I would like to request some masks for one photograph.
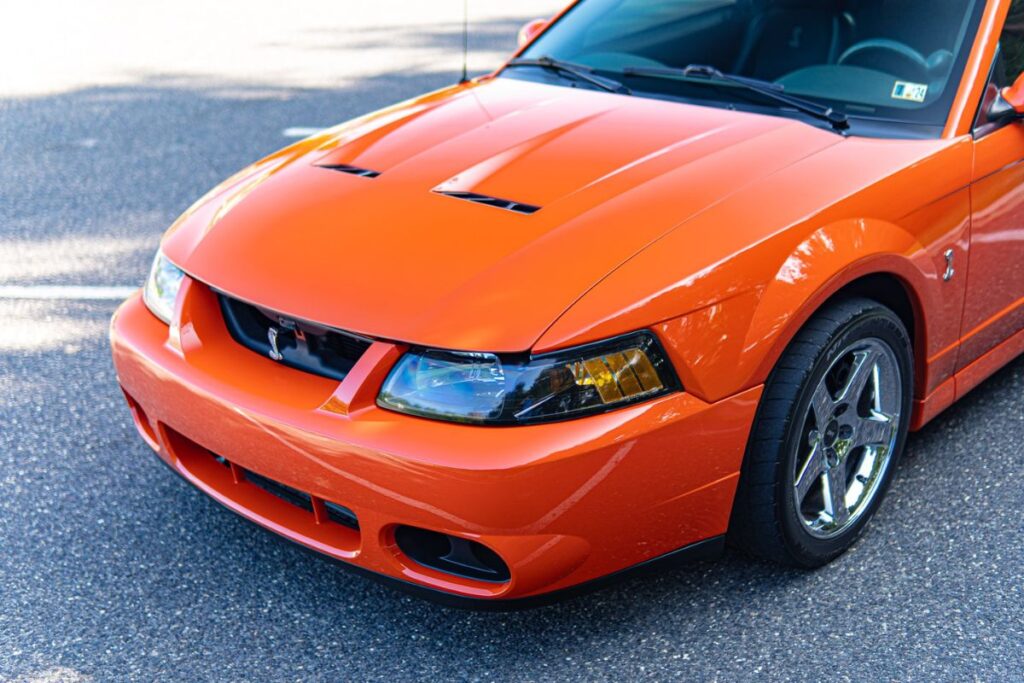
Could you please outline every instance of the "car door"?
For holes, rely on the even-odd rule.
[[[968,285],[962,331],[962,344],[958,364],[960,369],[968,368],[992,350],[1024,329],[1024,123],[1013,121],[991,121],[988,114],[1001,89],[1013,83],[1024,70],[1024,0],[1014,0],[975,126],[975,155],[972,184],[972,226]],[[958,382],[958,393],[964,393],[996,367],[1011,358],[1024,340],[1015,339],[998,353],[967,373],[966,382]]]

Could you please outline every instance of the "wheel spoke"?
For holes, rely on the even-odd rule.
[[[872,369],[872,380],[874,391],[873,401],[872,406],[874,411],[881,412],[882,408],[883,394],[886,392],[883,386],[880,365],[877,361]]]
[[[831,467],[827,472],[824,479],[825,489],[825,494],[824,498],[825,506],[824,512],[831,518],[831,522],[835,525],[843,525],[850,515],[846,503],[846,486],[845,467]]]
[[[802,502],[806,497],[813,485],[820,481],[825,468],[825,459],[823,449],[820,443],[816,443],[813,447],[809,456],[801,469],[795,484],[798,502]]]
[[[893,426],[893,419],[881,413],[874,412],[872,417],[858,419],[854,426],[853,448],[864,446],[877,446],[881,445],[888,446],[892,438]]]
[[[831,420],[835,410],[835,402],[829,393],[824,381],[820,382],[811,399],[811,407],[819,430],[824,430]]]
[[[860,397],[869,382],[875,381],[876,377],[875,371],[880,355],[878,351],[872,348],[863,351],[859,351],[854,354],[854,360],[849,377],[837,400],[838,403],[855,403]]]

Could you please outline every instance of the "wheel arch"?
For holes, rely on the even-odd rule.
[[[825,291],[818,305],[805,311],[799,322],[792,327],[771,355],[771,364],[767,371],[761,369],[766,377],[793,338],[815,313],[839,301],[854,298],[862,298],[874,301],[893,311],[905,326],[909,335],[914,355],[914,397],[923,397],[927,392],[927,320],[920,294],[906,278],[890,269],[881,269],[865,273],[849,279],[838,281]]]
[[[912,336],[915,364],[915,396],[922,397],[932,391],[956,353],[941,355],[941,351],[959,334],[959,320],[952,320],[963,300],[946,296],[942,279],[944,259],[938,245],[926,249],[913,233],[893,223],[860,219],[843,221],[812,231],[766,263],[767,248],[755,249],[739,257],[728,270],[746,278],[748,284],[684,316],[654,326],[667,343],[687,390],[709,403],[765,383],[788,345],[815,313],[839,297],[865,296],[890,307],[900,316]],[[931,368],[929,361],[941,356],[943,364]]]
[[[845,284],[821,305],[827,306],[836,301],[848,298],[858,297],[873,300],[887,307],[897,315],[907,329],[914,350],[915,366],[915,377],[923,377],[922,366],[926,355],[926,346],[922,343],[926,336],[926,322],[920,297],[908,281],[896,274],[888,271],[880,271],[859,277]]]
[[[934,383],[928,368],[929,350],[934,346],[932,316],[927,313],[938,305],[934,282],[942,282],[939,266],[925,248],[909,234],[896,225],[875,226],[874,233],[881,238],[887,233],[889,239],[870,246],[857,241],[847,242],[847,248],[853,248],[858,258],[842,268],[820,268],[817,276],[811,274],[797,287],[804,291],[801,305],[787,314],[781,312],[787,301],[793,301],[792,282],[785,277],[786,265],[765,289],[753,318],[747,344],[753,344],[758,334],[771,327],[769,319],[781,320],[769,351],[763,355],[751,379],[755,383],[765,382],[781,356],[797,334],[818,311],[839,300],[855,297],[871,299],[889,308],[901,319],[910,336],[915,362],[914,396],[923,399]],[[834,244],[840,243],[836,233],[822,230],[811,237],[807,242],[825,240]],[[805,242],[796,253],[807,252]]]

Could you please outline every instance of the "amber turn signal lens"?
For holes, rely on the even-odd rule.
[[[663,389],[663,385],[651,361],[643,350],[636,348],[575,362],[568,366],[577,386],[593,386],[604,404],[615,403],[635,398],[649,392],[656,392]]]

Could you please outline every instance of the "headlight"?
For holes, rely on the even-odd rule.
[[[175,266],[158,251],[153,263],[143,294],[144,301],[151,312],[163,321],[169,324],[172,317],[176,298],[184,276],[184,272]]]
[[[523,424],[567,419],[605,411],[652,398],[682,388],[661,346],[651,333],[641,332],[599,343],[550,354],[513,358],[484,353],[464,353],[423,349],[410,351],[400,359],[385,381],[378,398],[378,406],[399,412],[448,421],[484,424]]]

